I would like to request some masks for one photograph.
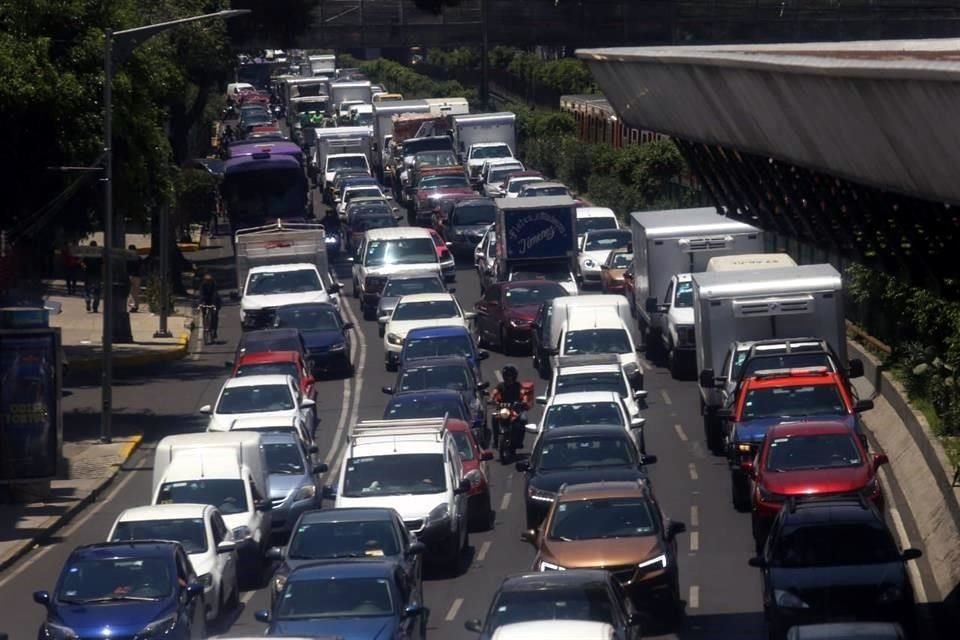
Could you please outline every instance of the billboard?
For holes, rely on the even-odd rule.
[[[60,332],[55,328],[0,331],[0,483],[48,479],[57,476],[62,439],[60,371]]]

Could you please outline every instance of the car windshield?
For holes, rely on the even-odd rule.
[[[474,354],[472,338],[466,332],[458,335],[440,336],[424,338],[406,338],[403,351],[402,360],[449,355],[455,355],[473,358]]]
[[[248,512],[245,486],[242,479],[204,479],[191,481],[165,483],[160,487],[156,504],[209,504],[218,508],[224,516]]]
[[[511,151],[508,145],[493,145],[489,146],[478,147],[473,149],[470,156],[471,159],[480,159],[501,158],[512,157]]]
[[[418,189],[430,189],[460,187],[468,187],[469,183],[466,177],[461,175],[451,176],[444,176],[428,177],[421,179],[418,185]]]
[[[459,311],[455,303],[451,300],[441,300],[410,302],[400,301],[391,318],[392,321],[410,321],[460,317]]]
[[[693,306],[693,287],[692,282],[678,282],[676,288],[674,303],[674,307],[679,308],[689,308]]]
[[[289,387],[284,384],[273,384],[274,385],[239,386],[224,389],[219,400],[216,410],[216,414],[237,414],[261,412],[288,411],[295,409],[294,401]]]
[[[460,225],[465,226],[494,224],[496,208],[491,205],[470,205],[468,206],[456,207],[452,212],[450,224],[454,226]]]
[[[824,415],[842,415],[848,412],[838,389],[835,384],[812,385],[750,389],[745,398],[741,420],[772,417],[794,417]]]
[[[76,604],[129,599],[157,600],[171,594],[174,583],[172,560],[159,557],[144,557],[140,558],[102,558],[77,560],[69,562],[64,572],[56,599],[63,603]]]
[[[302,330],[324,330],[335,331],[339,330],[341,325],[339,321],[338,313],[335,308],[301,307],[281,307],[276,310],[276,323],[278,327],[290,327]]]
[[[461,459],[465,461],[469,461],[474,460],[474,452],[472,443],[468,435],[464,432],[460,431],[455,431],[452,435]]]
[[[528,178],[510,179],[507,190],[508,193],[515,194],[519,193],[526,185],[536,182],[541,182],[545,179],[537,177],[532,177]]]
[[[378,239],[367,243],[365,264],[369,267],[377,266],[403,264],[436,263],[437,257],[435,248],[432,239],[426,237],[379,241]]]
[[[440,366],[408,368],[403,370],[400,376],[399,387],[398,391],[412,391],[434,389],[451,389],[459,391],[466,391],[470,389],[470,382],[471,378],[465,366],[458,365],[440,365]]]
[[[244,354],[248,354],[273,351],[290,351],[299,352],[302,347],[298,333],[291,334],[284,331],[281,335],[274,334],[268,331],[256,331],[244,335],[241,339],[239,353]]]
[[[773,541],[772,564],[777,567],[788,568],[846,566],[899,562],[899,553],[891,535],[881,524],[859,523],[831,523],[791,526],[786,527]]]
[[[587,236],[584,249],[585,251],[606,250],[610,250],[627,247],[631,240],[630,232],[624,231],[606,231],[604,232],[592,233]]]
[[[457,397],[450,396],[437,398],[429,396],[410,395],[392,399],[385,409],[384,419],[413,419],[442,417],[448,414],[452,419],[468,420],[461,400]]]
[[[598,581],[571,585],[552,585],[546,588],[509,590],[501,591],[490,609],[487,622],[487,633],[491,634],[498,627],[509,624],[542,620],[576,620],[602,622],[611,625],[616,625],[614,606],[604,583]]]
[[[436,152],[422,152],[415,155],[415,164],[417,167],[430,166],[455,166],[459,163],[456,156],[453,152],[447,151],[440,151]]]
[[[578,500],[557,504],[548,537],[553,540],[568,541],[649,536],[656,532],[656,524],[648,502],[641,498],[606,498],[608,499]]]
[[[779,437],[772,440],[769,446],[766,469],[775,472],[856,467],[863,465],[863,460],[851,434],[811,434]]]
[[[429,494],[440,493],[446,490],[445,472],[442,454],[398,454],[351,458],[347,461],[344,482],[343,495],[350,497],[366,497],[417,494]]]
[[[510,281],[543,279],[555,282],[573,282],[573,275],[566,267],[560,268],[544,267],[539,268],[535,271],[515,271],[510,273]]]
[[[319,277],[315,269],[303,269],[298,270],[271,272],[261,272],[250,274],[244,295],[266,295],[318,291],[324,290]]]
[[[611,391],[618,393],[621,398],[627,398],[629,393],[624,376],[620,371],[611,371],[607,372],[585,373],[566,374],[562,373],[558,375],[555,394],[578,392]]]
[[[295,442],[283,442],[279,443],[265,443],[263,447],[269,474],[288,475],[301,475],[305,473],[304,462],[299,444]]]
[[[388,580],[381,578],[338,578],[329,578],[288,580],[285,589],[279,597],[275,612],[275,619],[282,620],[320,618],[346,618],[391,616],[395,613]]]
[[[605,424],[616,425],[623,425],[624,421],[619,406],[612,402],[589,402],[587,403],[565,404],[555,404],[547,408],[544,420],[544,428],[549,429],[568,426]]]
[[[289,545],[287,558],[296,560],[317,559],[396,556],[400,551],[396,533],[389,520],[369,521],[317,522],[302,522],[293,533]]]
[[[351,225],[352,232],[363,232],[372,229],[385,228],[389,228],[397,226],[397,221],[393,218],[391,212],[386,212],[375,214],[364,214],[354,219]]]
[[[511,174],[524,169],[518,165],[509,165],[509,166],[490,168],[488,175],[487,183],[495,184],[503,182],[506,177]]]
[[[390,279],[385,286],[382,295],[385,297],[399,297],[422,293],[446,293],[447,290],[442,281],[436,276],[425,276],[427,277],[415,278]]]
[[[205,553],[208,547],[205,524],[203,518],[183,518],[177,519],[134,521],[121,521],[115,527],[111,541],[140,540],[151,539],[158,540],[171,540],[179,542],[188,554]]]
[[[347,191],[344,197],[344,201],[350,201],[356,198],[365,197],[383,197],[382,191],[377,187],[370,187],[354,188]]]
[[[613,466],[625,466],[635,464],[636,459],[628,443],[628,437],[625,433],[621,438],[584,436],[559,438],[545,442],[540,452],[538,468],[542,471],[560,469]]]
[[[508,306],[518,306],[539,304],[557,297],[565,296],[566,292],[562,287],[554,283],[546,282],[542,284],[534,285],[512,286],[506,289],[505,296],[505,304]]]
[[[564,355],[607,353],[621,354],[632,352],[628,334],[624,329],[585,329],[581,330],[569,331],[565,335],[564,350]]]
[[[633,259],[633,254],[627,253],[613,253],[611,256],[610,265],[612,268],[619,269],[625,269],[629,267]]]
[[[243,365],[237,369],[236,377],[241,377],[255,375],[271,375],[276,374],[289,375],[299,380],[299,374],[298,367],[295,363],[289,362],[273,362],[271,363],[259,363]]]
[[[618,223],[616,218],[612,216],[605,216],[603,217],[597,217],[577,218],[576,223],[576,229],[577,235],[583,235],[591,231],[614,229],[618,229]]]
[[[569,190],[565,187],[555,186],[557,187],[540,187],[536,185],[533,185],[528,188],[523,190],[519,195],[523,197],[565,196],[569,196]]]
[[[813,367],[825,367],[831,371],[835,370],[831,357],[826,353],[794,353],[775,355],[765,355],[751,358],[744,363],[740,362],[734,373],[737,380],[754,375],[757,371],[783,369],[797,369]],[[744,360],[747,352],[744,352]]]
[[[345,169],[360,169],[367,170],[368,166],[365,156],[349,156],[328,158],[327,163],[327,171],[330,172]]]

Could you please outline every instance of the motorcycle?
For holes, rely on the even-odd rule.
[[[505,464],[512,460],[516,457],[516,451],[522,447],[523,437],[523,424],[520,416],[524,406],[522,402],[515,402],[511,403],[501,402],[497,406],[493,416],[495,433],[500,462]]]

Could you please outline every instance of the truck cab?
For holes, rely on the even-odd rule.
[[[471,178],[479,183],[481,170],[484,164],[488,161],[496,159],[511,159],[515,157],[512,149],[506,142],[481,142],[470,145],[465,155]]]
[[[671,277],[662,303],[655,304],[652,299],[648,301],[648,309],[656,326],[655,331],[651,332],[651,341],[647,343],[647,351],[657,355],[664,354],[673,378],[679,378],[683,372],[694,369],[696,364],[696,350],[692,274],[682,273]]]
[[[316,265],[308,263],[294,263],[252,267],[249,271],[242,291],[240,316],[242,328],[246,330],[264,327],[271,321],[274,308],[286,305],[313,302],[339,302],[332,298]]]

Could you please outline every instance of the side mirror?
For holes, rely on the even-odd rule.
[[[539,431],[539,425],[535,423],[529,423],[524,426],[524,430],[529,433],[537,434]]]
[[[385,324],[389,321],[390,317],[389,313],[388,315],[385,315],[379,316],[377,322],[380,324]]]
[[[310,445],[307,450],[309,454],[316,454],[320,451],[319,450],[318,446],[314,445]]]
[[[312,473],[316,475],[328,472],[329,466],[325,463],[319,463],[321,464],[314,465],[312,469]]]
[[[648,391],[640,389],[642,390],[634,390],[633,395],[634,400],[639,401],[646,399],[648,395]]]
[[[331,283],[328,288],[329,293],[337,293],[341,290],[342,286],[340,283]]]
[[[645,301],[645,311],[648,313],[656,313],[658,310],[657,298],[653,297],[648,297]]]
[[[905,561],[909,561],[919,559],[923,554],[921,550],[913,548],[909,548],[902,551],[901,558]]]
[[[520,536],[521,540],[532,544],[536,544],[538,535],[537,530],[533,529],[527,529],[522,531]]]
[[[49,606],[50,602],[50,593],[47,591],[40,590],[42,591],[35,591],[33,594],[33,598],[36,603],[45,606]]]
[[[702,369],[699,375],[699,385],[703,388],[708,389],[716,387],[716,377],[713,369]]]
[[[472,488],[472,484],[470,480],[466,478],[460,480],[460,483],[454,491],[454,495],[459,495],[463,494],[467,492]]]
[[[522,461],[517,461],[515,464],[515,469],[519,472],[526,472],[530,469],[530,465],[528,461],[524,460]]]
[[[685,523],[681,522],[670,522],[667,528],[667,536],[671,538],[687,531]]]
[[[382,391],[384,394],[391,395],[395,392],[392,386],[382,386]]]
[[[730,408],[722,408],[715,411],[715,415],[720,418],[731,418],[733,415],[733,410]]]
[[[535,402],[538,404],[542,405],[546,405],[548,400],[547,396],[545,395],[541,395],[536,397]]]
[[[638,613],[630,613],[627,618],[627,625],[633,627],[640,626],[643,620],[643,616]]]
[[[645,418],[633,418],[630,422],[630,429],[640,429],[644,427],[646,420]]]
[[[279,561],[283,559],[283,549],[280,547],[272,547],[268,549],[265,555],[265,559],[273,561]]]
[[[204,586],[202,583],[194,581],[189,584],[186,589],[187,596],[190,598],[194,598],[202,595],[204,591]]]
[[[863,399],[857,401],[854,406],[853,411],[855,413],[859,413],[874,409],[874,404],[873,400],[869,399]]]
[[[476,385],[476,389],[481,391],[485,390],[489,388],[490,384],[488,381],[483,381],[485,382],[481,382]]]
[[[741,471],[746,475],[751,478],[756,478],[756,470],[753,461],[745,460],[740,462],[740,467]]]
[[[301,400],[301,407],[306,408],[311,408],[316,406],[316,401],[312,399],[308,398]]]
[[[254,616],[257,621],[264,623],[270,623],[271,619],[271,614],[269,610],[263,609],[264,610],[259,610],[254,613]]]
[[[859,359],[852,359],[849,361],[848,372],[848,378],[854,378],[862,377],[865,375],[863,362]]]
[[[199,413],[203,415],[209,415],[212,413],[212,409],[211,405],[207,404],[209,405],[204,405],[199,409]]]
[[[234,366],[234,361],[227,360],[224,364],[226,368],[228,368],[232,369]]]
[[[255,502],[255,510],[264,513],[272,511],[272,503],[268,500],[263,500]]]
[[[355,324],[351,322],[347,322],[342,325],[343,330],[349,330],[354,329]]]
[[[873,456],[873,465],[875,471],[881,466],[889,463],[889,457],[884,453],[874,453]]]
[[[559,352],[558,348],[554,347],[545,347],[543,350],[546,355],[551,356],[556,356]]]
[[[456,288],[454,287],[450,287],[452,288],[448,288],[448,292],[452,294],[455,294],[456,292]]]
[[[321,494],[323,499],[334,500],[337,496],[336,489],[329,485],[325,485],[322,489]]]
[[[236,542],[229,540],[224,540],[217,545],[217,553],[219,554],[233,552],[236,548]]]
[[[452,247],[453,245],[453,243],[449,241],[447,241],[443,244],[448,247]]]
[[[416,617],[421,615],[425,613],[426,608],[421,605],[417,604],[407,605],[404,609],[402,616],[407,619]]]
[[[476,318],[477,314],[474,312],[465,312],[463,315],[466,320],[472,320]]]
[[[658,459],[657,455],[642,455],[641,460],[640,467],[641,467],[657,463]]]
[[[766,561],[760,557],[751,557],[748,561],[748,565],[755,568],[765,568],[767,565]]]
[[[482,450],[481,453],[481,460],[486,461],[493,460],[495,456],[493,450]]]
[[[610,269],[610,266],[606,264],[602,264],[600,267],[600,268],[602,271],[606,271]]]
[[[487,359],[491,356],[489,352],[484,350],[480,350],[477,354],[477,359],[481,361]]]
[[[482,622],[478,619],[469,619],[464,624],[464,628],[468,631],[476,633],[481,633],[483,628]]]

